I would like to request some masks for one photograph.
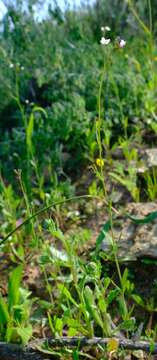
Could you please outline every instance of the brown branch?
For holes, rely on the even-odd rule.
[[[53,355],[44,353],[42,349],[43,346],[47,345],[48,347],[57,348],[78,346],[80,348],[97,346],[98,344],[105,346],[109,342],[110,338],[101,338],[95,337],[91,338],[83,337],[62,337],[58,338],[49,338],[41,339],[30,342],[28,346],[24,347],[20,345],[14,344],[8,344],[0,341],[0,360],[36,360],[51,359]],[[142,350],[148,353],[157,354],[157,344],[155,342],[152,350],[150,343],[145,341],[135,341],[122,338],[116,338],[119,344],[119,347],[128,350]]]
[[[31,346],[23,347],[19,345],[15,344],[9,344],[1,342],[0,343],[0,359],[3,360],[42,360],[45,358],[46,360],[46,356],[41,353],[37,351],[32,349]]]

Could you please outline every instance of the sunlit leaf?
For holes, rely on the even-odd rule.
[[[23,327],[17,327],[17,332],[20,337],[23,344],[24,345],[26,345],[30,339],[32,335],[33,329],[32,331],[32,326],[30,325],[26,327],[21,328]]]
[[[9,309],[10,311],[13,307],[13,306],[18,304],[20,292],[19,290],[21,281],[22,279],[23,266],[21,265],[19,266],[13,270],[11,274],[9,279],[8,292],[8,301]]]

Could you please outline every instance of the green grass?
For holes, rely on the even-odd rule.
[[[155,168],[139,176],[138,169],[141,165],[139,149],[156,146],[156,120],[157,50],[152,29],[152,15],[149,1],[149,22],[130,0],[128,9],[132,20],[132,28],[127,27],[122,37],[127,39],[126,48],[119,48],[117,36],[123,27],[123,15],[105,36],[111,37],[111,43],[105,47],[100,45],[101,34],[100,27],[101,23],[95,7],[87,12],[76,12],[68,10],[63,14],[58,10],[40,24],[35,22],[30,13],[26,15],[19,9],[19,22],[13,12],[7,15],[3,30],[0,35],[1,66],[0,75],[0,137],[1,174],[0,179],[0,253],[1,261],[0,298],[0,340],[25,344],[31,339],[37,338],[43,335],[57,337],[65,336],[108,337],[123,335],[128,339],[139,333],[139,338],[153,343],[156,339],[155,315],[156,311],[156,288],[155,281],[145,295],[137,282],[130,264],[119,258],[117,241],[115,241],[114,224],[121,217],[121,229],[129,217],[137,226],[156,220],[156,211],[141,219],[133,217],[126,213],[125,202],[156,201],[157,197]],[[106,359],[112,356],[112,351],[118,352],[116,358],[125,359],[127,352],[119,349],[117,343],[111,342],[105,349],[101,346],[94,350],[86,350],[66,348],[46,349],[53,352],[62,359]],[[124,196],[122,204],[112,201],[121,186]],[[97,217],[101,217],[101,209],[103,209],[103,227],[97,231]],[[151,142],[146,145],[145,134],[150,134]],[[149,277],[151,270],[151,259],[147,263]],[[9,25],[9,15],[14,25],[12,30]],[[115,157],[119,151],[121,155],[118,161]],[[138,36],[135,37],[134,25]],[[105,251],[101,251],[104,243]]]

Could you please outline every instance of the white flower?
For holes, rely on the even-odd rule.
[[[25,70],[24,69],[24,66],[21,66],[21,71]]]
[[[106,26],[105,27],[103,26],[102,25],[101,30],[102,32],[107,31],[111,31],[110,27]]]
[[[12,64],[11,62],[9,65],[10,68],[13,68],[14,66],[13,62]]]
[[[29,100],[27,98],[25,101],[26,104],[29,104]]]
[[[121,48],[125,47],[126,43],[126,41],[122,39],[119,41],[119,47]]]
[[[109,39],[104,38],[106,37],[102,37],[100,41],[101,44],[104,45],[108,45],[109,44],[111,40]]]

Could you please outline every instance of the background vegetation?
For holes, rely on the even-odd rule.
[[[146,303],[137,292],[127,270],[121,272],[116,253],[116,247],[112,244],[111,258],[117,270],[113,281],[108,262],[102,275],[102,259],[98,258],[98,247],[90,259],[86,255],[80,258],[81,249],[91,236],[89,228],[84,226],[84,218],[95,214],[95,204],[91,200],[89,209],[86,200],[77,201],[72,205],[57,205],[52,207],[55,223],[47,212],[42,214],[40,219],[34,218],[27,224],[4,241],[5,237],[17,226],[36,211],[55,202],[62,202],[66,199],[75,195],[86,194],[104,198],[102,182],[103,160],[112,171],[111,178],[126,189],[133,201],[156,201],[156,192],[157,176],[156,172],[139,182],[136,171],[128,171],[127,178],[123,167],[114,166],[112,152],[121,146],[126,162],[138,161],[137,149],[148,143],[150,147],[156,146],[157,122],[157,49],[156,45],[157,21],[157,12],[156,1],[138,0],[134,1],[110,0],[98,0],[92,5],[83,5],[78,9],[66,8],[64,13],[57,4],[50,6],[46,15],[41,21],[35,20],[33,3],[7,3],[7,12],[1,23],[0,45],[0,195],[1,255],[14,270],[9,280],[8,288],[0,298],[0,337],[6,341],[21,341],[25,344],[33,336],[42,336],[42,327],[54,335],[94,335],[107,336],[112,335],[111,304],[117,302],[120,314],[118,320],[117,331],[123,330],[127,335],[135,332],[141,322],[140,314],[132,315],[135,303],[148,314],[143,333],[144,338],[156,340],[156,326],[147,328],[149,316],[156,312],[155,300]],[[119,36],[127,41],[126,49],[108,51],[100,46],[101,26],[107,26],[111,28],[109,35],[112,41]],[[101,125],[102,159],[100,159],[100,148],[97,134],[96,121],[98,117],[98,102],[104,58],[105,62],[101,100]],[[34,286],[31,282],[35,271],[43,283],[44,295],[40,289],[34,291]],[[66,349],[57,356],[78,359],[79,352],[72,353]],[[33,269],[33,274],[29,275],[24,287],[21,287],[22,276],[26,275],[29,267]],[[84,180],[79,179],[92,168],[90,179],[87,174]],[[90,354],[91,359],[101,355],[104,360],[106,355]],[[63,233],[74,227],[74,232]],[[106,202],[111,204],[107,195]],[[113,318],[117,316],[115,308]],[[87,354],[79,354],[85,358]],[[119,356],[124,357],[123,351]],[[13,290],[15,282],[17,288]]]

